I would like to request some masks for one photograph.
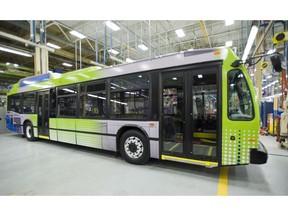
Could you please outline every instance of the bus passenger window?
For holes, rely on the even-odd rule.
[[[104,82],[102,83],[95,83],[81,86],[80,107],[80,116],[87,117],[104,117],[106,114],[106,86]]]
[[[149,76],[146,74],[138,74],[136,75],[125,76],[118,78],[112,79],[110,89],[111,87],[110,109],[110,113],[112,117],[123,118],[147,118],[150,113],[149,90],[150,85],[149,80]]]
[[[77,87],[76,85],[74,86],[70,86],[58,88],[58,112],[59,116],[66,116],[75,117],[76,115],[76,111],[77,105],[76,101],[78,100],[76,99],[77,93]]]
[[[19,95],[13,95],[8,97],[8,106],[7,110],[10,111],[17,112],[15,113],[20,113],[20,107],[21,95],[17,94]]]
[[[252,99],[250,90],[248,85],[243,74],[240,70],[233,70],[228,73],[228,115],[229,119],[234,120],[252,120],[254,117],[254,113]]]
[[[33,93],[24,93],[23,96],[23,113],[26,114],[30,114],[35,113],[35,94]]]

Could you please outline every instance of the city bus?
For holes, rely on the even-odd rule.
[[[99,69],[91,67],[61,74],[57,73],[49,73],[22,79],[17,83],[8,87],[8,103],[6,121],[7,128],[26,137],[31,142],[39,138],[111,151],[118,153],[129,163],[138,164],[144,164],[151,158],[200,165],[211,168],[231,165],[264,164],[267,160],[267,152],[265,148],[259,141],[260,118],[259,109],[254,88],[247,71],[243,65],[232,63],[240,60],[230,48],[223,47],[205,49],[176,53],[130,63]]]

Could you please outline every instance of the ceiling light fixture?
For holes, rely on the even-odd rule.
[[[203,78],[203,76],[204,75],[200,74],[199,73],[198,78]]]
[[[269,50],[268,50],[267,54],[269,55],[275,53],[276,51],[276,49],[271,49]]]
[[[67,63],[63,63],[62,65],[69,67],[72,67],[74,65]]]
[[[131,63],[136,61],[129,58],[126,58],[126,62]]]
[[[242,57],[242,61],[246,61],[246,60],[251,49],[253,44],[258,31],[258,27],[254,25],[253,25],[251,30],[249,36],[244,52],[243,56]]]
[[[27,53],[23,51],[20,51],[8,48],[1,46],[0,45],[0,50],[3,51],[19,55],[27,57],[32,57],[32,54]]]
[[[81,39],[87,38],[86,37],[86,36],[74,30],[73,30],[69,32],[71,33],[69,34],[71,34]]]
[[[234,24],[234,20],[225,20],[225,26],[229,26]]]
[[[118,51],[113,49],[109,49],[108,52],[109,52],[116,55],[120,53]]]
[[[174,31],[176,32],[176,33],[178,37],[184,37],[185,35],[184,31],[182,30],[184,29],[179,29]]]
[[[113,31],[117,31],[120,30],[120,27],[114,23],[108,20],[109,21],[104,22],[106,26],[113,30]]]
[[[233,43],[233,41],[226,41],[225,46],[227,47],[231,47]]]
[[[14,64],[14,67],[18,67],[19,65],[18,64]]]
[[[62,47],[59,46],[48,42],[47,45],[48,46],[49,46],[56,49],[60,49]]]
[[[148,50],[148,47],[146,45],[142,44],[141,44],[137,46],[139,47],[139,48],[143,50],[143,51]]]

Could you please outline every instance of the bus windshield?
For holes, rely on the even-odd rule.
[[[246,80],[241,70],[231,70],[228,74],[228,108],[229,110],[228,115],[229,119],[234,120],[252,120],[254,117],[253,105],[252,100],[251,93]]]

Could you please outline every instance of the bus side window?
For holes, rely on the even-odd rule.
[[[106,85],[104,82],[98,83],[100,82],[96,83],[88,84],[81,86],[80,101],[80,116],[87,117],[104,117],[106,114]]]
[[[59,116],[63,116],[76,117],[77,101],[77,86],[75,85],[71,86],[69,86],[58,88],[58,114]]]
[[[251,94],[249,87],[245,78],[241,70],[233,70],[228,72],[228,115],[229,119],[234,120],[252,120],[254,117],[254,112]]]
[[[52,89],[50,89],[50,118],[55,118],[56,116],[56,89],[54,88]]]
[[[121,118],[133,118],[131,119],[140,118],[147,118],[150,114],[150,99],[149,101],[150,96],[149,94],[150,82],[148,74],[144,74],[128,75],[120,78],[116,78],[111,80],[111,84],[110,89],[111,87],[110,104],[110,113],[112,117]]]
[[[30,114],[35,113],[35,93],[24,93],[23,96],[23,113],[26,114]]]
[[[20,109],[21,95],[17,94],[18,95],[13,95],[8,97],[8,109],[6,110],[11,111],[15,112],[20,113]]]

